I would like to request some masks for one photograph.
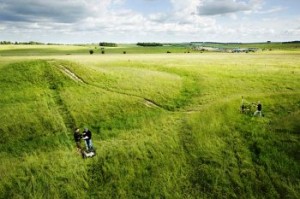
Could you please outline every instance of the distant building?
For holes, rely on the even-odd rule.
[[[256,52],[260,49],[257,48],[235,48],[234,50],[233,48],[231,52],[234,53],[243,53]]]

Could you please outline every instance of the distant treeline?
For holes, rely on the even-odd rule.
[[[142,43],[140,42],[136,44],[139,46],[145,46],[143,47],[148,46],[152,46],[150,47],[159,46],[163,46],[163,44],[159,43],[151,42],[153,43],[143,43],[145,42]]]
[[[300,43],[300,41],[291,41],[287,42],[282,42],[283,44],[287,44]]]
[[[196,44],[203,44],[201,45],[208,44],[214,44],[229,45],[239,45],[244,43],[236,42],[228,42],[224,43],[220,42],[190,42],[191,45]]]
[[[5,41],[0,41],[0,45],[61,45],[63,44],[51,43],[45,43],[33,41],[25,42],[19,42],[15,41],[17,42]]]
[[[224,42],[226,43],[220,42],[190,42],[191,45],[196,44],[214,44],[229,45],[234,45],[249,44],[264,44],[261,42],[253,43],[249,43],[233,42]],[[300,41],[295,41],[279,42],[275,42],[267,41],[266,43],[270,44],[271,43],[287,44],[300,43]]]
[[[104,42],[100,42],[99,45],[99,46],[112,47],[116,47],[119,46],[115,43]]]
[[[32,41],[26,42],[18,42],[4,41],[0,41],[0,44],[5,45],[45,45],[45,43]]]

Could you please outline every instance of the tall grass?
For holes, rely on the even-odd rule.
[[[297,198],[297,190],[299,190],[298,182],[299,163],[294,150],[293,153],[288,152],[291,148],[295,149],[299,148],[299,143],[295,140],[294,130],[290,129],[285,129],[285,134],[278,134],[275,129],[276,124],[272,122],[276,116],[272,117],[256,118],[250,116],[237,114],[236,106],[228,104],[218,103],[216,106],[217,109],[207,110],[202,113],[196,114],[189,119],[184,126],[186,130],[183,135],[187,156],[190,157],[191,167],[190,181],[194,188],[193,190],[201,190],[200,192],[196,192],[194,196],[200,195],[205,198],[231,198],[235,197],[256,198],[280,198],[284,197]],[[289,98],[289,105],[291,110],[299,110],[298,98],[297,95],[280,95],[274,100],[274,96],[264,98],[267,106],[273,109],[278,105],[276,101],[282,99]],[[289,176],[286,171],[296,171],[293,175]],[[299,123],[299,119],[293,118],[294,124]],[[291,187],[289,182],[293,182]]]
[[[8,57],[0,60],[0,86],[2,94],[0,101],[0,131],[2,136],[0,150],[1,163],[0,168],[0,198],[7,198],[298,198],[300,193],[299,158],[299,140],[300,80],[299,57],[292,54],[255,54],[233,55],[229,54],[169,55],[138,55],[70,56],[46,56],[26,58]],[[76,126],[80,128],[87,127],[93,132],[93,141],[97,154],[94,158],[82,160],[80,154],[76,153],[71,130]],[[264,117],[253,117],[253,112],[247,115],[238,113],[242,95],[248,103],[262,101]],[[75,74],[82,82],[68,76],[62,69],[67,69]]]

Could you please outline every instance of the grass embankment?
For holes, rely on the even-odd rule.
[[[62,56],[23,61],[7,57],[0,64],[0,75],[2,96],[0,100],[0,129],[2,137],[0,155],[2,162],[0,169],[1,180],[0,187],[1,198],[175,198],[297,198],[300,193],[299,141],[300,79],[300,62],[299,57],[291,54],[272,55],[264,54],[246,54],[242,55],[214,54],[188,55],[154,55]],[[93,131],[93,143],[97,149],[97,157],[83,161],[75,151],[71,130],[73,126],[88,127]],[[262,101],[265,117],[258,118],[238,113],[242,95],[249,103]],[[66,73],[66,69],[73,72],[82,82]]]

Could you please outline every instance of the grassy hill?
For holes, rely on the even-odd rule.
[[[39,55],[25,56],[9,56],[14,53],[2,49],[0,64],[0,86],[1,90],[0,107],[0,132],[2,136],[0,148],[0,198],[298,198],[300,194],[300,135],[300,65],[299,52],[288,53],[279,51],[275,53],[236,54],[218,53],[190,54],[150,54],[66,55],[64,48],[57,52],[37,51]],[[73,127],[87,127],[93,132],[93,141],[98,154],[93,158],[83,160],[76,150],[72,131]],[[242,95],[247,103],[262,101],[264,117],[253,117],[254,106],[251,113],[242,115],[239,111]]]

